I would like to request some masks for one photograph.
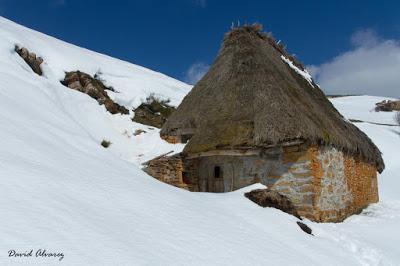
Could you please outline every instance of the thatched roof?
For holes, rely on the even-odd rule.
[[[360,130],[341,116],[317,85],[308,81],[282,59],[282,55],[293,61],[283,48],[276,43],[271,36],[261,33],[258,26],[246,26],[235,28],[226,34],[221,48],[217,57],[207,73],[184,99],[178,108],[171,116],[163,127],[160,133],[162,137],[184,134],[193,135],[183,152],[191,153],[207,151],[217,149],[228,149],[242,147],[262,147],[279,144],[296,140],[301,140],[318,145],[332,145],[345,152],[356,155],[369,162],[375,164],[380,172],[384,169],[384,164],[379,150],[369,138]],[[292,63],[302,70],[302,65],[296,61]]]

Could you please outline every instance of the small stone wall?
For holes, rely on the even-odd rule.
[[[165,156],[151,160],[146,163],[146,166],[143,170],[151,176],[165,183],[181,188],[185,189],[189,189],[187,185],[183,182],[183,178],[182,174],[183,170],[183,164],[181,154],[170,156]]]

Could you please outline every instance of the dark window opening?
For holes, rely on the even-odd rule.
[[[214,169],[214,178],[221,178],[222,176],[222,171],[220,166],[215,166]]]
[[[188,184],[189,182],[189,176],[188,172],[183,171],[182,174],[182,178],[184,183]]]

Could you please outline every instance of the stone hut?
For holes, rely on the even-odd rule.
[[[158,158],[148,163],[146,171],[159,180],[175,180],[171,184],[193,191],[214,192],[226,192],[235,190],[254,183],[261,183],[289,198],[301,216],[320,222],[338,222],[352,214],[359,212],[369,204],[378,201],[377,172],[383,172],[384,164],[380,152],[369,137],[348,121],[338,112],[311,78],[301,64],[287,53],[270,35],[261,32],[260,26],[254,25],[235,28],[226,34],[218,55],[207,73],[194,87],[164,125],[160,133],[161,137],[171,143],[187,143],[182,153],[169,157]]]

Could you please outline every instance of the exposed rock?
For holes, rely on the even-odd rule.
[[[31,68],[35,73],[41,76],[43,74],[40,66],[43,62],[43,60],[41,57],[37,57],[35,53],[31,52],[30,52],[25,48],[24,47],[20,48],[20,47],[16,45],[15,48],[15,52],[17,52],[20,57],[24,59],[24,60]]]
[[[289,199],[289,198],[273,190],[266,188],[268,189],[258,189],[245,193],[246,197],[260,206],[265,207],[271,207],[279,209],[300,219],[301,219],[297,212],[297,210]]]
[[[313,235],[312,233],[312,229],[305,224],[299,221],[297,221],[297,225],[305,232],[308,234]]]
[[[349,121],[353,123],[363,123],[366,122],[361,120],[355,119],[351,119],[350,117]]]
[[[134,116],[133,121],[139,123],[159,128],[161,128],[173,111],[175,111],[175,108],[169,105],[168,106],[168,101],[165,101],[158,99],[152,95],[145,100],[147,101],[143,103],[138,107],[134,111],[135,115]]]
[[[393,111],[400,111],[400,100],[394,101],[389,100],[386,100],[376,103],[375,111],[379,112],[380,111],[390,112]]]
[[[77,90],[84,93],[97,100],[100,105],[104,105],[107,110],[108,111],[113,114],[119,113],[124,114],[129,114],[129,110],[125,108],[125,107],[113,102],[107,94],[106,90],[113,90],[112,88],[105,86],[101,80],[94,78],[84,72],[76,71],[67,72],[65,77],[63,81],[61,81],[62,84],[72,89]]]
[[[101,144],[104,148],[108,148],[111,144],[111,142],[107,140],[102,140]]]
[[[141,129],[137,129],[137,131],[136,129],[133,135],[136,136],[137,136],[143,133],[146,133],[146,131]]]

